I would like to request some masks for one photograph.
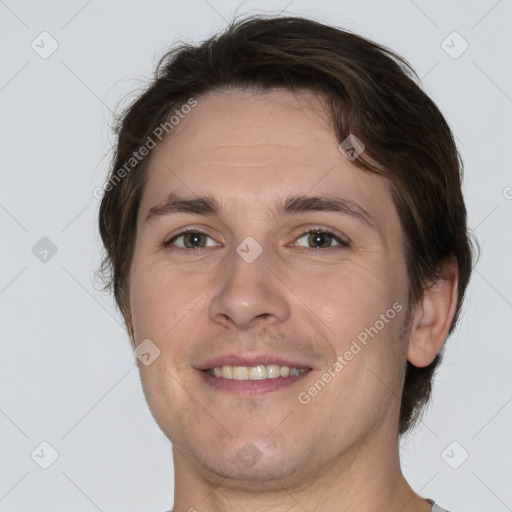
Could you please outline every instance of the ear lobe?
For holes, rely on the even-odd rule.
[[[430,365],[442,347],[447,337],[456,308],[458,296],[458,271],[457,262],[453,259],[445,261],[441,266],[439,279],[426,290],[423,299],[415,308],[410,333],[407,357],[410,363],[418,367],[424,367]]]

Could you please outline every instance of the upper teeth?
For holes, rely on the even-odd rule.
[[[226,365],[207,370],[207,373],[213,376],[236,380],[260,380],[270,378],[286,377],[299,375],[305,371],[305,369],[299,369],[294,367],[282,366],[275,364],[271,364],[267,365],[259,365],[251,367]]]

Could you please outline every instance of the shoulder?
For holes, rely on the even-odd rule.
[[[432,505],[432,507],[431,512],[450,512],[446,510],[447,509],[442,508],[436,504],[433,500],[429,499],[426,500]]]

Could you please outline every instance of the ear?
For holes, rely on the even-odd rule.
[[[440,269],[441,277],[426,290],[422,301],[415,306],[413,320],[410,332],[407,357],[410,363],[418,367],[428,366],[434,359],[442,347],[447,338],[449,329],[456,309],[458,293],[458,268],[455,259],[445,260]]]

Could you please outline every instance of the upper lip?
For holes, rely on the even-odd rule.
[[[201,363],[197,368],[200,370],[206,370],[226,365],[252,367],[259,365],[277,364],[278,365],[301,369],[302,368],[312,368],[308,365],[296,360],[295,361],[278,356],[269,354],[247,354],[243,355],[227,354],[226,355],[216,356]]]

